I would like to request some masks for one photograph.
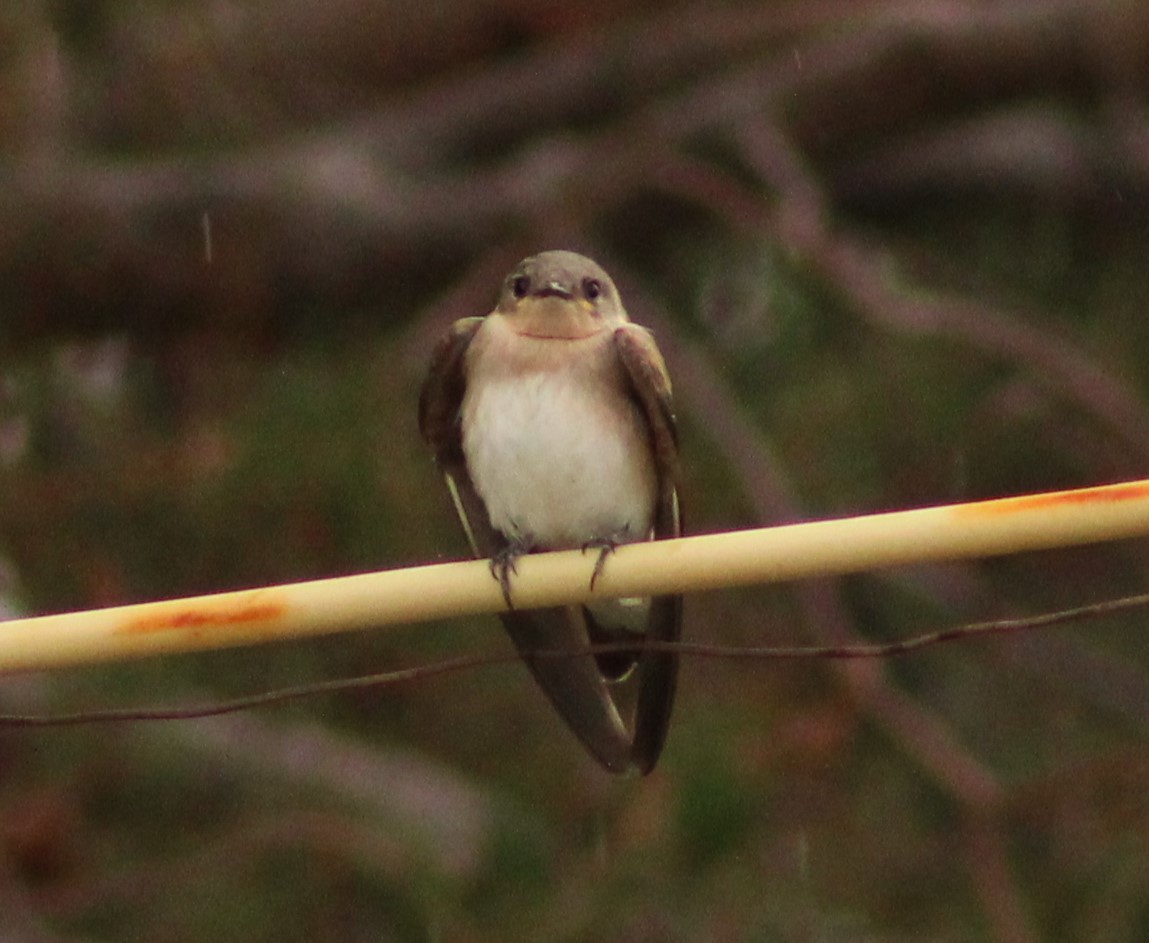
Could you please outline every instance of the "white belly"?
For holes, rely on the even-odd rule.
[[[583,371],[551,370],[500,377],[489,375],[467,392],[463,410],[463,449],[475,488],[486,504],[492,525],[511,539],[531,547],[554,549],[579,547],[593,540],[631,541],[649,538],[658,486],[649,445],[642,433],[636,409],[618,390],[612,390]]]

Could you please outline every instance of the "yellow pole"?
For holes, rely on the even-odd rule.
[[[1098,542],[1149,534],[1149,479],[1100,487],[622,546],[610,559],[592,595],[627,596],[688,592],[843,573],[923,561],[968,558]],[[0,673],[165,653],[227,647],[503,610],[505,602],[485,560],[426,566],[165,601],[0,622]],[[581,602],[591,597],[589,583],[598,551],[584,554],[577,550],[524,556],[511,583],[515,606],[526,608]]]

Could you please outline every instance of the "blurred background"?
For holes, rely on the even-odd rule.
[[[454,318],[489,311],[503,274],[524,254],[561,246],[592,254],[616,277],[633,318],[654,328],[677,385],[690,530],[702,532],[1111,482],[1149,474],[1149,11],[1141,0],[786,0],[656,3],[651,0],[284,0],[26,0],[0,7],[0,599],[5,615],[39,614],[458,558],[465,546],[415,424],[415,400],[433,341]],[[200,721],[0,731],[0,935],[4,940],[1127,941],[1149,938],[1149,681],[1142,615],[954,645],[883,663],[685,661],[676,717],[660,769],[642,781],[608,777],[582,751],[517,664]],[[688,639],[750,645],[886,641],[971,620],[1021,616],[1146,590],[1149,556],[1144,541],[690,597]],[[3,678],[0,710],[11,713],[190,703],[509,647],[496,620],[485,618],[249,649]]]

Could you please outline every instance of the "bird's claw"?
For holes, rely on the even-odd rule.
[[[517,573],[516,563],[518,558],[526,552],[515,545],[508,545],[497,552],[491,559],[489,564],[491,574],[498,582],[508,609],[514,609],[511,593],[510,576]]]
[[[581,549],[584,554],[591,549],[598,549],[599,553],[590,581],[589,587],[593,591],[597,581],[604,571],[607,558],[614,553],[619,545],[618,541],[608,538],[598,538],[583,544]]]

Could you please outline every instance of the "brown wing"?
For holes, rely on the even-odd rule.
[[[616,349],[627,378],[631,395],[639,405],[647,421],[659,482],[654,528],[655,538],[677,537],[683,532],[678,492],[679,469],[677,430],[672,404],[670,379],[662,357],[649,330],[628,323],[614,332]],[[632,763],[643,773],[649,772],[656,764],[664,744],[672,712],[677,680],[678,657],[670,653],[644,652],[638,666],[638,692],[635,712]],[[646,637],[659,641],[676,641],[681,637],[682,614],[682,596],[675,595],[652,598]]]
[[[421,391],[419,403],[419,427],[422,437],[431,446],[438,466],[445,478],[458,515],[474,554],[478,556],[492,556],[506,544],[490,526],[485,507],[475,491],[466,468],[462,447],[460,412],[466,387],[465,356],[471,342],[484,318],[475,317],[457,320],[434,349],[429,370]]]
[[[558,607],[527,611],[512,611],[499,615],[509,635],[546,696],[570,728],[603,766],[618,773],[629,769],[632,744],[610,692],[591,657],[563,658],[539,656],[540,651],[572,651],[587,646],[586,630],[577,607]],[[465,357],[470,344],[484,318],[468,318],[457,321],[436,348],[421,393],[419,407],[419,431],[432,448],[474,556],[492,558],[509,547],[508,538],[491,525],[488,512],[469,475],[462,448],[460,413],[466,388]]]

